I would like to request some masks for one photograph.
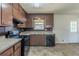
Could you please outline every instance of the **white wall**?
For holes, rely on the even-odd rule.
[[[79,30],[77,33],[71,33],[70,30],[70,21],[73,20],[79,21],[78,18],[79,20],[79,15],[75,14],[76,15],[68,14],[54,14],[54,31],[56,35],[56,42],[59,43],[79,43],[79,38],[78,40],[79,36],[79,32],[78,34]]]

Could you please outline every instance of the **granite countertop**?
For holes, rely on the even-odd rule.
[[[37,35],[40,34],[47,34],[45,35],[55,34],[51,31],[24,31],[26,32],[21,32],[20,35],[26,35],[37,34]]]
[[[22,40],[20,39],[8,38],[3,37],[5,36],[0,36],[0,53],[1,53],[15,44],[20,41]]]

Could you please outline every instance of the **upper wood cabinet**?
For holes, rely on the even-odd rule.
[[[18,11],[19,9],[19,4],[17,3],[13,3],[13,8],[17,9]]]
[[[22,21],[26,21],[26,15],[23,9],[19,3],[19,10],[21,15],[21,19]]]
[[[22,22],[26,21],[26,18],[22,15],[21,14],[19,11],[14,8],[13,9],[13,17],[17,19],[17,20],[24,21]]]
[[[45,22],[45,29],[49,29],[50,30],[51,29],[52,31],[53,23],[53,14],[49,13],[29,13],[31,14],[27,14],[27,18],[26,27],[32,27],[33,26],[32,23],[33,18],[37,17],[38,18],[43,19]]]
[[[12,25],[12,4],[4,3],[2,5],[2,24],[8,25]]]
[[[20,16],[18,15],[20,15],[19,11],[14,8],[13,9],[13,17],[17,19],[20,19]]]
[[[26,22],[26,27],[28,28],[32,28],[32,20],[28,19]]]
[[[19,10],[22,14],[24,12],[21,6],[19,4]]]
[[[13,21],[13,17],[15,17],[15,18],[24,22],[26,21],[26,16],[24,15],[26,15],[24,11],[21,6],[17,3],[2,3],[0,6],[0,26],[4,26],[2,25],[7,26],[12,26],[13,24],[12,19]]]
[[[52,27],[53,25],[53,14],[50,14],[46,15],[46,26],[48,26],[48,25]]]
[[[13,11],[13,17],[24,22],[26,21],[25,13],[24,12],[20,5],[16,4],[13,4]],[[14,6],[17,5],[19,6],[17,7],[16,8]],[[20,9],[15,9],[18,8]]]
[[[19,10],[22,15],[26,13],[25,12],[21,5],[19,3]]]

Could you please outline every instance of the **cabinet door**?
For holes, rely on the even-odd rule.
[[[21,21],[24,21],[25,23],[26,19],[25,13],[21,6],[20,4],[19,7],[20,14],[21,18]]]
[[[2,5],[2,24],[8,25],[12,25],[12,4],[4,3]]]
[[[35,45],[35,46],[39,44],[38,39],[36,35],[31,35],[30,40],[30,45],[33,45],[31,46]]]
[[[49,14],[47,15],[46,16],[46,26],[48,26],[52,27],[53,25],[53,14]]]
[[[30,19],[29,18],[26,22],[26,27],[28,28],[32,28],[32,20]]]
[[[26,27],[28,28],[32,28],[32,17],[29,15],[27,15]]]
[[[15,46],[15,50],[17,50],[20,46],[21,48],[21,42],[17,43]]]
[[[21,54],[21,42],[19,42],[15,44],[14,47],[14,56],[20,56]]]
[[[23,10],[21,6],[19,4],[19,10],[22,14],[23,12]]]
[[[19,9],[19,4],[17,3],[13,3],[13,8],[17,9],[18,11]]]
[[[20,47],[14,52],[14,56],[21,56],[21,47]]]
[[[45,36],[43,35],[31,35],[30,40],[30,45],[35,46],[44,46],[45,44]]]
[[[19,19],[19,14],[18,9],[17,11],[14,7],[13,9],[13,16],[14,18]]]
[[[20,11],[16,10],[18,9],[13,8],[13,17],[17,19],[17,20],[26,21],[26,18],[23,17],[25,16],[21,14]]]
[[[0,55],[1,56],[12,56],[13,54],[13,47],[10,48],[1,54]]]
[[[45,46],[46,44],[46,36],[41,34],[41,35],[38,36],[39,40],[39,45],[41,46]]]

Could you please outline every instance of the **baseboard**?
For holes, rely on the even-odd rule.
[[[58,43],[79,43],[79,42],[55,42]]]

